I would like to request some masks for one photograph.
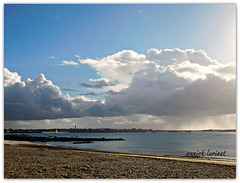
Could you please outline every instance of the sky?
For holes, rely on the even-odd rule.
[[[236,59],[236,4],[106,4],[52,5],[4,4],[4,108],[5,128],[41,128],[43,124],[48,128],[74,126],[75,124],[80,128],[98,127],[125,128],[183,129],[236,128],[236,91],[235,87],[236,77],[235,71]]]

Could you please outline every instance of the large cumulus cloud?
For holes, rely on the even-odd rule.
[[[55,86],[41,74],[34,80],[21,81],[21,77],[17,73],[13,73],[5,69],[5,119],[43,119],[66,118],[89,116],[102,117],[126,116],[137,115],[156,116],[166,128],[173,121],[180,124],[181,119],[190,124],[191,119],[202,119],[203,121],[207,119],[225,119],[230,116],[232,123],[235,123],[233,116],[236,114],[236,90],[235,85],[236,81],[235,66],[234,62],[223,64],[216,61],[211,58],[202,50],[196,51],[192,49],[183,50],[177,49],[169,49],[163,50],[149,49],[146,55],[130,50],[124,50],[100,59],[79,59],[79,64],[87,64],[97,71],[101,78],[95,79],[90,79],[91,84],[84,84],[90,88],[99,89],[104,87],[105,92],[105,101],[91,100],[84,96],[79,96],[75,98],[61,94],[59,87]]]
[[[129,50],[125,50],[98,60],[94,60],[88,59],[79,61],[84,64],[88,64],[98,71],[102,77],[116,80],[121,84],[126,86],[119,91],[110,88],[116,92],[109,92],[105,94],[106,105],[115,105],[119,106],[128,114],[148,114],[160,116],[210,116],[232,114],[236,112],[235,73],[235,62],[222,64],[212,59],[202,50],[196,51],[192,49],[183,50],[177,49],[169,49],[163,50],[149,49],[146,56]]]
[[[23,120],[46,119],[67,118],[76,117],[80,117],[86,114],[83,111],[91,106],[99,103],[99,101],[93,101],[87,100],[87,98],[83,96],[72,98],[70,96],[66,96],[62,94],[60,88],[57,86],[52,84],[51,80],[47,80],[43,74],[41,74],[33,80],[29,79],[25,81],[21,81],[20,76],[16,73],[12,73],[6,68],[4,68],[4,77],[5,81],[4,96],[4,112],[5,120]],[[12,79],[14,75],[16,79]]]
[[[114,104],[118,105],[130,114],[135,113],[148,114],[160,116],[193,116],[197,117],[206,116],[210,116],[232,114],[236,112],[235,80],[227,80],[212,74],[207,74],[202,76],[198,75],[199,78],[194,81],[195,77],[191,78],[179,77],[176,71],[168,71],[162,72],[157,70],[145,71],[140,71],[136,73],[128,89],[112,94],[106,96],[106,104]]]
[[[7,87],[16,83],[21,82],[21,76],[17,75],[19,74],[15,72],[11,72],[6,68],[4,68],[4,87]]]

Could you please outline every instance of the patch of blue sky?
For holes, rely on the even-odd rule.
[[[18,72],[24,81],[28,78],[33,79],[43,72],[47,79],[51,80],[59,84],[61,88],[69,87],[70,89],[77,90],[81,93],[87,93],[89,89],[79,86],[78,83],[87,83],[90,78],[96,79],[100,77],[95,70],[86,65],[79,65],[79,67],[67,66],[59,66],[63,60],[78,62],[76,54],[83,58],[88,58],[104,57],[126,49],[132,50],[141,53],[146,54],[147,50],[151,48],[163,49],[170,48],[178,48],[183,49],[192,48],[197,50],[202,49],[211,57],[221,62],[235,61],[235,50],[233,42],[236,38],[234,13],[236,15],[236,8],[234,4],[193,4],[189,5],[185,4],[147,4],[141,5],[137,4],[117,5],[119,4],[110,5],[106,4],[98,5],[56,5],[50,4],[46,5],[40,4],[31,5],[25,4],[19,5],[9,4],[4,5],[4,66],[10,70]],[[71,96],[75,96],[78,92],[70,92]],[[66,86],[66,81],[72,82]],[[48,58],[52,56],[56,59]]]

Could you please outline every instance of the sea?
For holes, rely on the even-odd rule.
[[[236,132],[154,132],[156,133],[150,132],[143,133],[141,132],[121,132],[119,133],[26,133],[26,135],[37,136],[42,136],[47,137],[51,136],[62,137],[90,138],[122,138],[126,140],[122,141],[96,141],[93,143],[89,143],[75,144],[72,142],[39,142],[39,143],[51,146],[69,147],[73,148],[82,149],[87,149],[118,152],[133,153],[159,155],[176,156],[180,157],[191,156],[200,154],[199,158],[222,159],[236,160]]]

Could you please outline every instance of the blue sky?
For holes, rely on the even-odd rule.
[[[84,4],[60,5],[54,4],[28,5],[4,4],[4,116],[6,128],[42,128],[43,124],[47,128],[56,128],[74,126],[85,128],[100,128],[104,127],[117,128],[188,129],[225,129],[236,128],[236,4],[104,4],[92,5]]]
[[[4,9],[4,66],[22,76],[22,80],[29,78],[33,79],[41,73],[45,75],[47,79],[51,80],[61,88],[66,88],[78,90],[73,92],[68,92],[71,96],[75,96],[80,93],[84,93],[88,92],[86,88],[79,87],[78,83],[87,83],[89,78],[101,78],[89,65],[82,65],[78,68],[69,66],[58,66],[64,60],[70,60],[77,61],[76,54],[84,58],[88,57],[94,59],[97,57],[101,58],[118,52],[124,50],[133,50],[141,54],[146,54],[147,50],[151,48],[164,49],[168,48],[171,49],[176,48],[185,49],[192,48],[196,50],[202,49],[212,58],[224,63],[234,61],[235,57],[234,43],[235,37],[235,6],[232,4],[179,5],[170,5],[166,4],[158,5],[91,5],[24,5],[5,4]],[[53,55],[55,59],[50,58]],[[230,46],[227,42],[231,42]]]

